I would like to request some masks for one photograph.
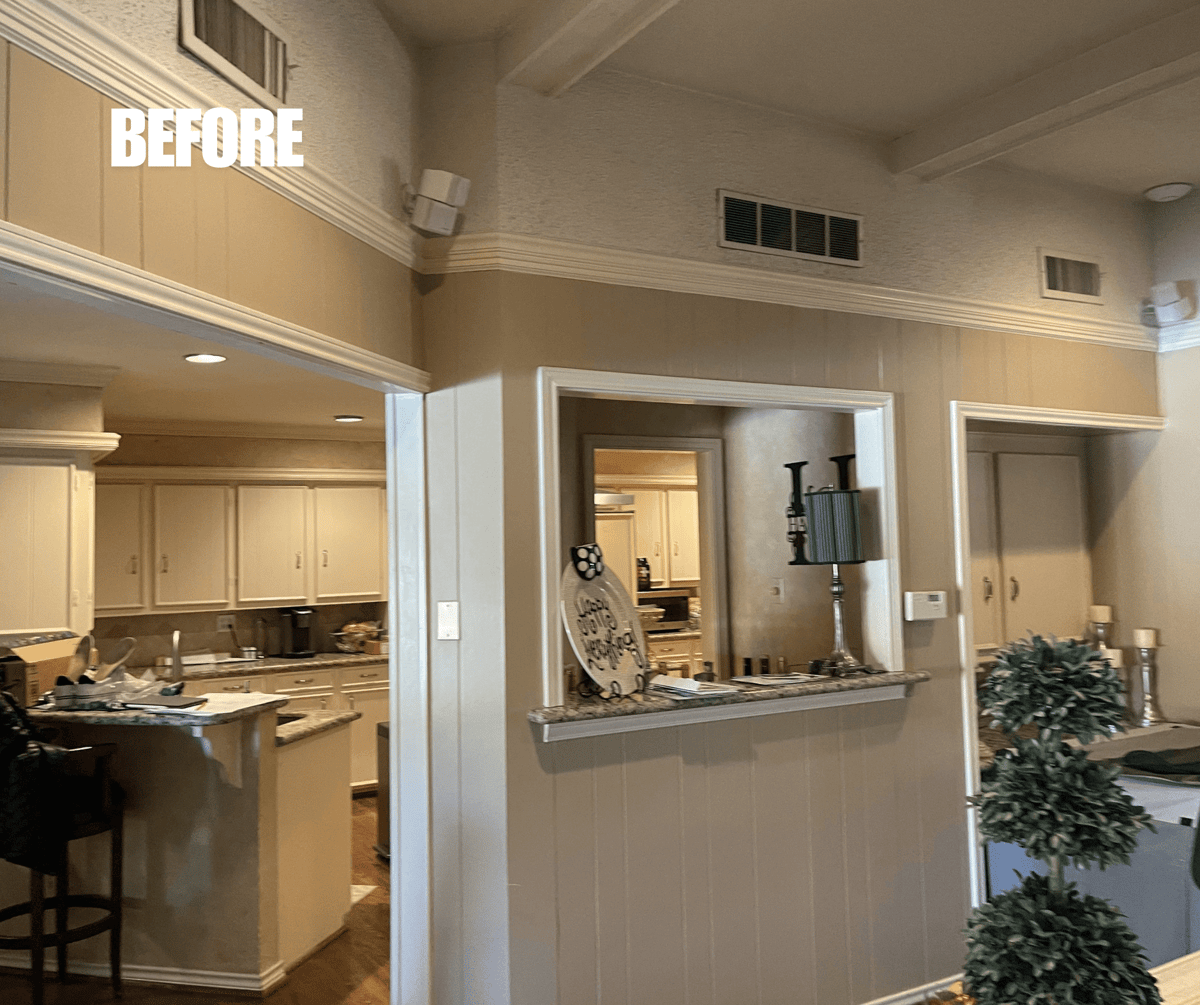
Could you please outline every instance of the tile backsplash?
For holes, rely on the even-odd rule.
[[[283,608],[267,608],[191,613],[166,613],[96,618],[94,633],[102,659],[112,650],[118,640],[127,636],[137,638],[137,645],[129,665],[139,667],[153,665],[157,656],[170,656],[172,634],[176,629],[182,633],[181,650],[183,654],[210,652],[229,652],[234,644],[229,631],[216,631],[217,615],[233,614],[238,642],[243,646],[254,646],[265,631],[267,655],[279,655],[282,650]],[[313,633],[313,648],[318,652],[336,652],[336,646],[331,634],[350,622],[377,621],[386,625],[387,607],[385,602],[314,606],[316,628]],[[264,626],[257,626],[260,618]]]

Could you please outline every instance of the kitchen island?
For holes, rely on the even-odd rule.
[[[283,694],[214,695],[203,710],[84,712],[30,710],[35,723],[59,729],[64,746],[115,743],[113,775],[126,791],[123,971],[126,979],[263,994],[284,981],[289,968],[340,932],[351,903],[349,726],[358,712],[283,714],[284,724],[277,724],[277,711],[290,700]],[[71,890],[101,893],[107,880],[108,834],[71,843]],[[72,973],[107,974],[107,941],[97,938],[71,946]],[[0,862],[0,904],[27,900],[28,871]],[[28,953],[4,953],[0,964],[28,968]],[[19,921],[7,923],[4,934],[22,932]]]

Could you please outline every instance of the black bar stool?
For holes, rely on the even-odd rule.
[[[67,979],[68,945],[110,931],[110,963],[113,994],[119,998],[122,990],[120,961],[123,882],[122,878],[124,793],[110,778],[109,764],[116,745],[109,744],[66,750],[55,767],[57,811],[53,814],[54,826],[45,827],[41,835],[43,852],[37,865],[54,863],[55,897],[45,898],[45,876],[49,871],[31,867],[29,901],[0,911],[0,922],[27,915],[31,916],[29,937],[0,937],[0,949],[31,950],[33,1005],[43,1005],[44,957],[46,947],[56,947],[59,981]],[[69,893],[68,842],[111,830],[110,897]],[[107,912],[104,917],[71,930],[68,926],[69,908],[97,908]],[[46,933],[45,912],[49,909],[55,912],[55,932]],[[30,865],[28,859],[15,864]]]

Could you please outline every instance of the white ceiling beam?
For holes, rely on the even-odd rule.
[[[892,172],[932,180],[1002,155],[1026,143],[1151,94],[1162,91],[1200,75],[1200,4],[1102,45],[926,123],[889,144],[888,157]]]
[[[531,17],[519,24],[501,39],[499,46],[499,82],[526,86],[552,98],[560,95],[674,5],[679,0],[558,0],[539,7]]]

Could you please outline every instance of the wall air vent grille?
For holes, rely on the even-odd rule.
[[[248,0],[180,0],[180,45],[239,88],[268,107],[277,108],[287,100],[288,54],[289,44],[279,27]]]
[[[743,194],[720,190],[718,194],[718,243],[721,247],[783,255],[844,265],[861,266],[862,216],[804,207]]]
[[[1038,256],[1042,297],[1094,303],[1102,303],[1101,288],[1101,269],[1097,261],[1069,253],[1039,249]]]

